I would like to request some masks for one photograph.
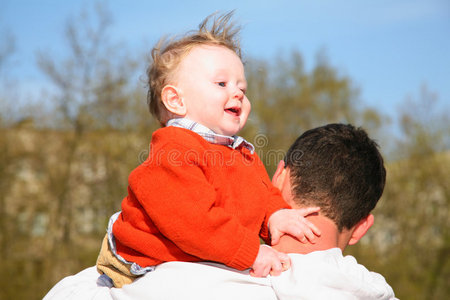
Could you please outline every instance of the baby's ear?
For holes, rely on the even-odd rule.
[[[175,86],[169,85],[165,85],[161,92],[161,98],[163,103],[168,111],[179,116],[185,116],[187,112],[186,106],[183,99],[180,95],[179,91],[178,90]]]

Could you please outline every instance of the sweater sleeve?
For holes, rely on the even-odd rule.
[[[158,161],[145,167],[141,168],[130,177],[130,186],[145,211],[162,234],[174,243],[184,252],[204,260],[209,260],[223,263],[233,268],[244,269],[251,267],[259,250],[259,237],[240,223],[237,218],[216,205],[217,195],[214,187],[208,181],[205,175],[207,168],[200,159],[201,155],[190,147],[176,143],[171,143],[163,148],[171,150],[158,152]]]
[[[261,227],[260,236],[265,242],[266,244],[270,245],[271,243],[270,239],[270,235],[268,227],[268,222],[271,215],[275,212],[281,209],[289,209],[291,208],[283,199],[280,192],[277,188],[272,186],[271,189],[271,196],[269,199],[265,216],[264,221]]]
[[[271,244],[270,239],[270,234],[268,228],[268,222],[271,215],[275,212],[281,209],[290,209],[291,207],[283,198],[279,189],[274,186],[269,178],[269,177],[261,161],[260,165],[262,168],[261,172],[263,175],[263,181],[269,191],[269,195],[266,206],[265,215],[264,221],[261,227],[260,236],[266,244]]]

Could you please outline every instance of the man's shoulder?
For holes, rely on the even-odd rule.
[[[239,271],[218,263],[200,262],[202,263],[180,262],[167,262],[157,266],[155,271],[148,273],[144,276],[133,283],[124,287],[123,289],[125,293],[132,292],[133,295],[142,295],[142,299],[196,299],[215,299],[219,300],[226,299],[241,299],[276,300],[275,295],[270,285],[268,278],[257,278],[250,276],[248,271]]]
[[[300,274],[304,274],[306,270],[309,270],[310,275],[315,273],[319,277],[336,276],[336,279],[340,277],[340,278],[345,280],[356,279],[361,282],[365,280],[380,282],[384,283],[385,281],[383,276],[375,272],[371,272],[363,265],[358,263],[354,256],[348,255],[344,256],[340,248],[332,248],[326,250],[318,251],[314,251],[307,254],[290,254],[292,265],[292,271]]]
[[[314,259],[335,258],[344,258],[342,251],[340,248],[334,247],[336,248],[332,248],[324,250],[313,251],[309,253],[303,254],[295,253],[291,253],[287,254],[292,258],[297,259],[305,259],[305,258],[310,259]]]
[[[333,248],[321,251],[316,251],[306,254],[290,254],[292,264],[290,269],[278,277],[272,277],[272,284],[275,291],[280,299],[292,299],[289,297],[304,297],[301,299],[395,299],[393,291],[382,275],[370,271],[365,267],[357,262],[355,258],[351,256],[344,256],[339,248]],[[303,289],[295,289],[301,282]]]

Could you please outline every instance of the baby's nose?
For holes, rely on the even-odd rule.
[[[244,94],[242,90],[240,89],[236,89],[234,93],[233,97],[238,99],[241,100],[243,99]]]

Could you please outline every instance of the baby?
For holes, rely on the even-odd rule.
[[[314,242],[315,235],[320,235],[320,231],[303,217],[309,214],[318,213],[319,208],[292,209],[283,199],[278,189],[273,186],[261,161],[254,151],[254,146],[236,134],[244,127],[252,106],[246,96],[247,85],[236,35],[238,31],[230,21],[232,12],[214,19],[212,26],[208,27],[211,17],[206,18],[196,31],[169,42],[160,41],[152,52],[153,61],[148,70],[149,84],[148,100],[150,110],[163,126],[153,133],[149,156],[146,161],[132,171],[129,177],[128,196],[122,201],[122,211],[113,216],[97,262],[98,271],[110,277],[116,287],[132,282],[136,277],[154,269],[158,264],[169,261],[215,261],[240,270],[250,268],[253,276],[279,275],[290,263],[288,256],[260,243],[260,237],[268,244],[276,244],[281,234],[289,234],[304,242]]]

